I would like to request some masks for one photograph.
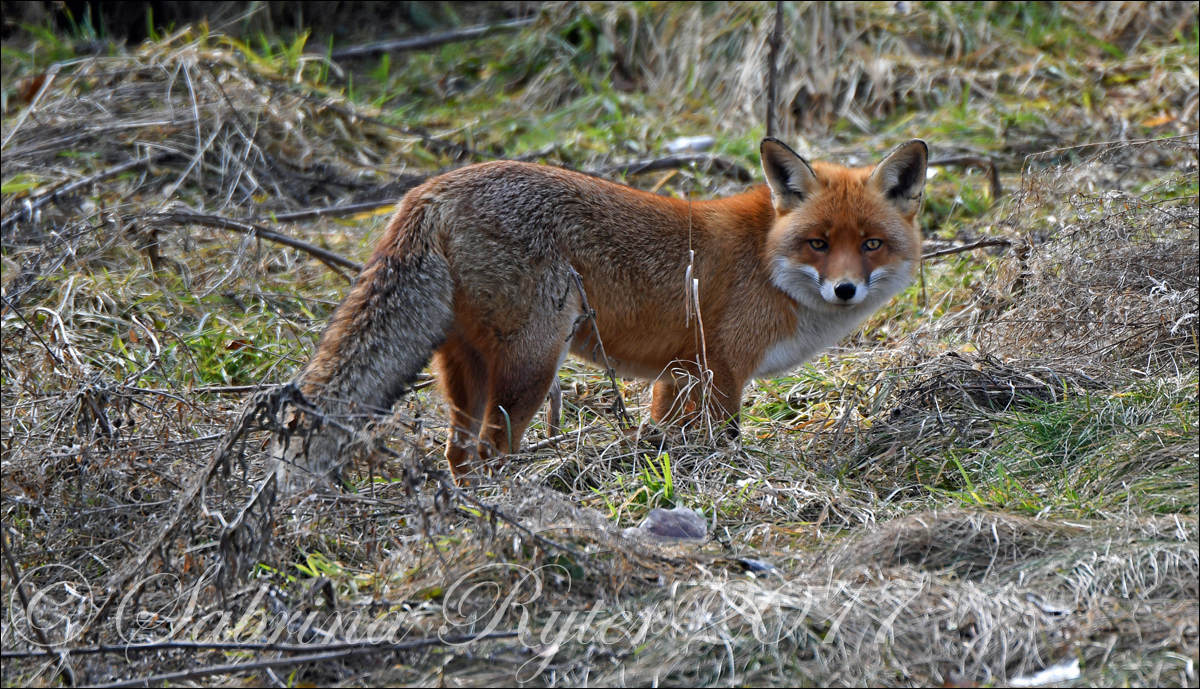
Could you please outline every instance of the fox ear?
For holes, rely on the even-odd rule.
[[[922,199],[927,172],[928,146],[923,140],[915,139],[902,145],[889,154],[875,169],[870,176],[870,183],[904,214],[916,213]]]
[[[760,145],[761,160],[765,176],[772,193],[772,200],[776,210],[780,212],[793,209],[808,199],[819,188],[816,176],[810,165],[784,143],[774,138],[765,138]]]

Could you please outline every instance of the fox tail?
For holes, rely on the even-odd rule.
[[[392,404],[403,396],[445,338],[453,320],[453,283],[447,258],[438,247],[436,227],[426,217],[424,203],[408,203],[415,196],[410,194],[394,217],[378,249],[342,303],[336,308],[319,340],[316,352],[294,381],[311,409],[286,409],[283,420],[285,429],[274,438],[271,448],[285,486],[296,488],[335,474],[340,464],[340,455],[351,438],[349,432],[372,415],[387,414]]]

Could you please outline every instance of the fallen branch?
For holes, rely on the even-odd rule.
[[[479,25],[437,33],[340,49],[332,52],[329,57],[334,60],[342,60],[369,57],[383,53],[422,50],[450,43],[477,39],[493,33],[517,30],[530,26],[535,22],[534,18],[525,18],[485,25]]]
[[[41,645],[50,646],[41,626],[35,621],[30,612],[30,602],[20,576],[20,571],[9,551],[8,547],[7,528],[0,528],[0,546],[3,550],[3,557],[10,572],[10,576],[23,608],[27,622],[33,629]],[[45,655],[51,655],[48,651]],[[52,654],[58,656],[57,652]]]
[[[22,659],[50,657],[58,657],[64,654],[74,655],[123,654],[128,653],[165,650],[196,650],[307,653],[315,651],[333,652],[378,647],[378,651],[401,651],[437,645],[452,645],[475,641],[517,637],[518,631],[504,631],[470,636],[448,637],[428,637],[406,642],[376,642],[368,640],[353,642],[304,644],[171,641],[141,644],[132,644],[108,646],[98,646],[50,651],[4,652],[2,658]]]
[[[557,445],[565,441],[578,438],[592,431],[602,427],[605,424],[596,423],[580,429],[563,434],[556,435],[521,449],[521,453],[531,453]]]
[[[195,224],[248,234],[306,252],[324,263],[349,282],[353,281],[339,270],[338,266],[360,272],[364,266],[340,255],[309,243],[280,234],[255,224],[238,221],[218,216],[177,212],[167,212],[152,217],[156,220],[181,224]]]
[[[205,386],[192,388],[188,391],[193,394],[246,394],[255,392],[261,389],[265,390],[275,387],[270,385],[238,385],[236,386]]]
[[[993,201],[1003,195],[1003,190],[996,165],[990,158],[977,156],[956,156],[930,159],[927,163],[927,167],[955,166],[974,167],[984,169],[989,174],[990,190]]]
[[[984,239],[971,244],[948,248],[936,251],[923,255],[921,259],[926,260],[942,256],[961,253],[981,248],[996,246],[1011,246],[1011,241],[1004,239]]]
[[[741,182],[748,182],[753,180],[753,176],[749,170],[730,160],[709,154],[689,154],[687,155],[675,155],[652,159],[634,161],[610,165],[594,170],[598,173],[605,174],[623,173],[629,175],[651,171],[682,168],[691,165],[708,165],[714,170],[734,177]]]
[[[17,211],[0,221],[0,229],[8,229],[19,220],[23,218],[32,218],[34,212],[48,204],[63,198],[77,190],[98,181],[172,157],[179,156],[174,152],[162,152],[157,154],[129,161],[67,184],[51,192],[31,200]]]
[[[356,214],[398,204],[402,198],[391,198],[374,201],[312,209],[273,215],[274,220],[278,222],[288,222],[313,219],[320,217],[337,217]]]

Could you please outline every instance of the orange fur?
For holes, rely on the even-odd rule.
[[[345,405],[386,410],[431,356],[451,411],[452,433],[445,453],[455,476],[463,476],[493,457],[515,452],[526,427],[545,398],[566,350],[591,363],[598,338],[584,317],[572,270],[579,274],[607,356],[620,375],[655,380],[652,418],[662,421],[688,413],[701,399],[696,392],[681,397],[682,373],[710,378],[709,410],[736,423],[743,387],[750,378],[787,370],[841,338],[909,281],[919,260],[920,238],[916,223],[927,153],[923,142],[909,142],[875,168],[850,169],[828,164],[810,165],[778,141],[765,140],[762,156],[768,184],[727,199],[694,202],[664,197],[565,170],[517,162],[497,162],[468,166],[429,181],[407,194],[357,284],[333,316],[314,357],[298,378],[305,395],[333,392]],[[311,455],[279,456],[322,473],[336,465],[336,457]],[[699,320],[689,304],[688,267],[698,283]]]

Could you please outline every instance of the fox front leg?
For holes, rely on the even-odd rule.
[[[547,417],[546,421],[548,430],[548,437],[554,437],[561,434],[561,406],[562,394],[561,385],[556,375],[556,377],[549,390],[548,397],[550,403],[546,413]]]

